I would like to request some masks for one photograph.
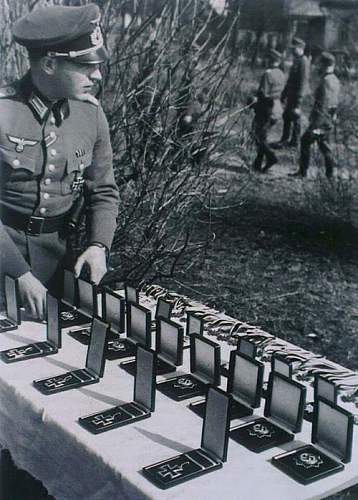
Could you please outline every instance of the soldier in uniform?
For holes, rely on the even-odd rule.
[[[60,6],[36,9],[17,21],[13,27],[14,40],[28,49],[30,70],[23,78],[0,90],[0,167],[1,177],[0,206],[0,272],[18,278],[21,301],[34,317],[43,318],[47,288],[54,294],[61,280],[64,263],[69,253],[67,222],[78,196],[83,196],[85,201],[87,230],[87,247],[74,264],[75,273],[79,275],[83,266],[88,267],[91,279],[97,284],[106,272],[106,255],[110,249],[115,229],[118,206],[118,190],[114,178],[108,122],[102,108],[94,96],[101,80],[100,65],[107,57],[99,24],[100,12],[95,3],[79,7],[66,7]]]
[[[305,46],[305,42],[297,37],[292,40],[292,47],[294,58],[285,87],[282,93],[281,99],[285,106],[283,117],[283,131],[281,140],[276,145],[277,149],[288,145],[296,148],[299,144],[301,133],[301,106],[303,98],[309,91],[309,81],[310,63],[308,57],[304,54]]]
[[[286,78],[279,66],[282,60],[282,54],[272,48],[268,53],[269,66],[262,76],[254,103],[255,116],[253,124],[255,141],[257,146],[257,155],[253,165],[254,170],[261,172],[265,172],[278,161],[274,151],[270,146],[268,142],[268,133],[272,126],[281,118],[282,112],[280,97],[285,84]],[[262,169],[262,163],[265,159],[265,164]]]
[[[310,149],[313,143],[317,142],[318,146],[324,157],[326,171],[326,175],[329,179],[333,175],[334,161],[331,146],[331,138],[335,123],[340,90],[340,81],[334,73],[335,65],[335,58],[333,54],[324,51],[321,56],[319,66],[319,71],[321,75],[321,79],[315,93],[315,98],[314,103],[310,117],[309,125],[302,137],[301,142],[300,165],[299,170],[291,175],[305,177],[309,167],[310,157]]]

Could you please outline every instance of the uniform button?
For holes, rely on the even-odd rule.
[[[53,156],[56,156],[57,154],[57,153],[56,149],[51,149],[50,153],[52,157]]]
[[[54,117],[52,116],[50,119],[50,123],[53,124],[55,124],[56,121]]]
[[[20,164],[20,160],[16,159],[14,159],[12,163],[13,163],[13,166],[18,167]]]
[[[50,194],[46,192],[46,193],[43,194],[43,198],[45,199],[49,199],[50,198]]]
[[[47,185],[51,184],[51,182],[52,182],[50,178],[46,178],[44,181],[44,184]]]
[[[49,164],[48,169],[48,170],[52,172],[55,171],[55,167],[56,168],[54,164]]]
[[[50,135],[51,138],[56,138],[56,133],[53,131],[51,131],[49,135]]]
[[[40,212],[41,214],[45,214],[47,211],[48,210],[44,207],[42,207],[41,209],[40,207]]]

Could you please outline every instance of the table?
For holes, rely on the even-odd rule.
[[[270,464],[270,457],[310,440],[310,424],[305,422],[301,433],[297,435],[295,441],[259,454],[253,453],[231,440],[229,444],[228,461],[221,470],[208,474],[169,490],[159,490],[141,475],[142,467],[200,446],[202,420],[187,408],[188,401],[174,402],[157,391],[156,409],[151,418],[98,435],[91,435],[77,424],[77,418],[133,399],[134,378],[119,367],[119,361],[107,361],[104,378],[98,384],[49,396],[42,395],[32,385],[32,380],[59,374],[85,365],[86,347],[64,333],[63,347],[57,355],[11,364],[0,363],[0,442],[10,449],[16,464],[41,480],[52,495],[58,500],[171,499],[217,500],[260,499],[285,500],[322,498],[358,483],[358,445],[356,427],[352,462],[346,465],[344,471],[307,486],[300,485]],[[0,350],[44,339],[46,326],[25,320],[16,331],[0,334]],[[176,372],[183,373],[188,370],[189,354],[187,349],[184,355],[184,366]],[[228,360],[230,348],[226,343],[222,348],[222,359]],[[354,412],[354,405],[345,404],[347,408]],[[226,379],[222,378],[222,387],[226,389]],[[262,414],[263,406],[255,414]]]

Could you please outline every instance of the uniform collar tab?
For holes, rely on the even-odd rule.
[[[63,99],[54,103],[47,99],[35,86],[32,81],[31,74],[29,73],[22,79],[22,85],[24,97],[26,98],[29,106],[32,110],[39,122],[42,123],[47,119],[51,111],[53,110],[57,122],[60,123],[69,115],[69,105],[67,99]]]

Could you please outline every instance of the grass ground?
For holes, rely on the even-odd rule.
[[[320,353],[345,366],[358,370],[358,310],[356,297],[358,292],[358,218],[355,205],[356,179],[345,181],[338,177],[330,184],[312,168],[312,177],[305,180],[291,178],[286,174],[294,168],[284,157],[284,164],[273,167],[267,175],[252,174],[247,168],[233,163],[218,173],[216,194],[213,198],[211,215],[202,219],[201,232],[211,232],[212,241],[201,266],[176,278],[170,285],[239,319],[258,326],[273,334]]]
[[[273,167],[267,175],[253,174],[239,161],[226,159],[226,166],[217,173],[216,193],[213,197],[210,215],[203,216],[199,237],[203,237],[209,231],[213,238],[201,265],[167,283],[171,288],[211,305],[239,319],[258,326],[271,333],[329,358],[351,369],[358,370],[358,309],[357,305],[358,283],[358,218],[356,193],[358,181],[346,171],[342,172],[330,183],[320,175],[320,169],[312,168],[309,179],[301,180],[286,175],[294,170],[292,153],[281,153],[282,165]],[[329,500],[358,500],[358,486],[333,496]]]

